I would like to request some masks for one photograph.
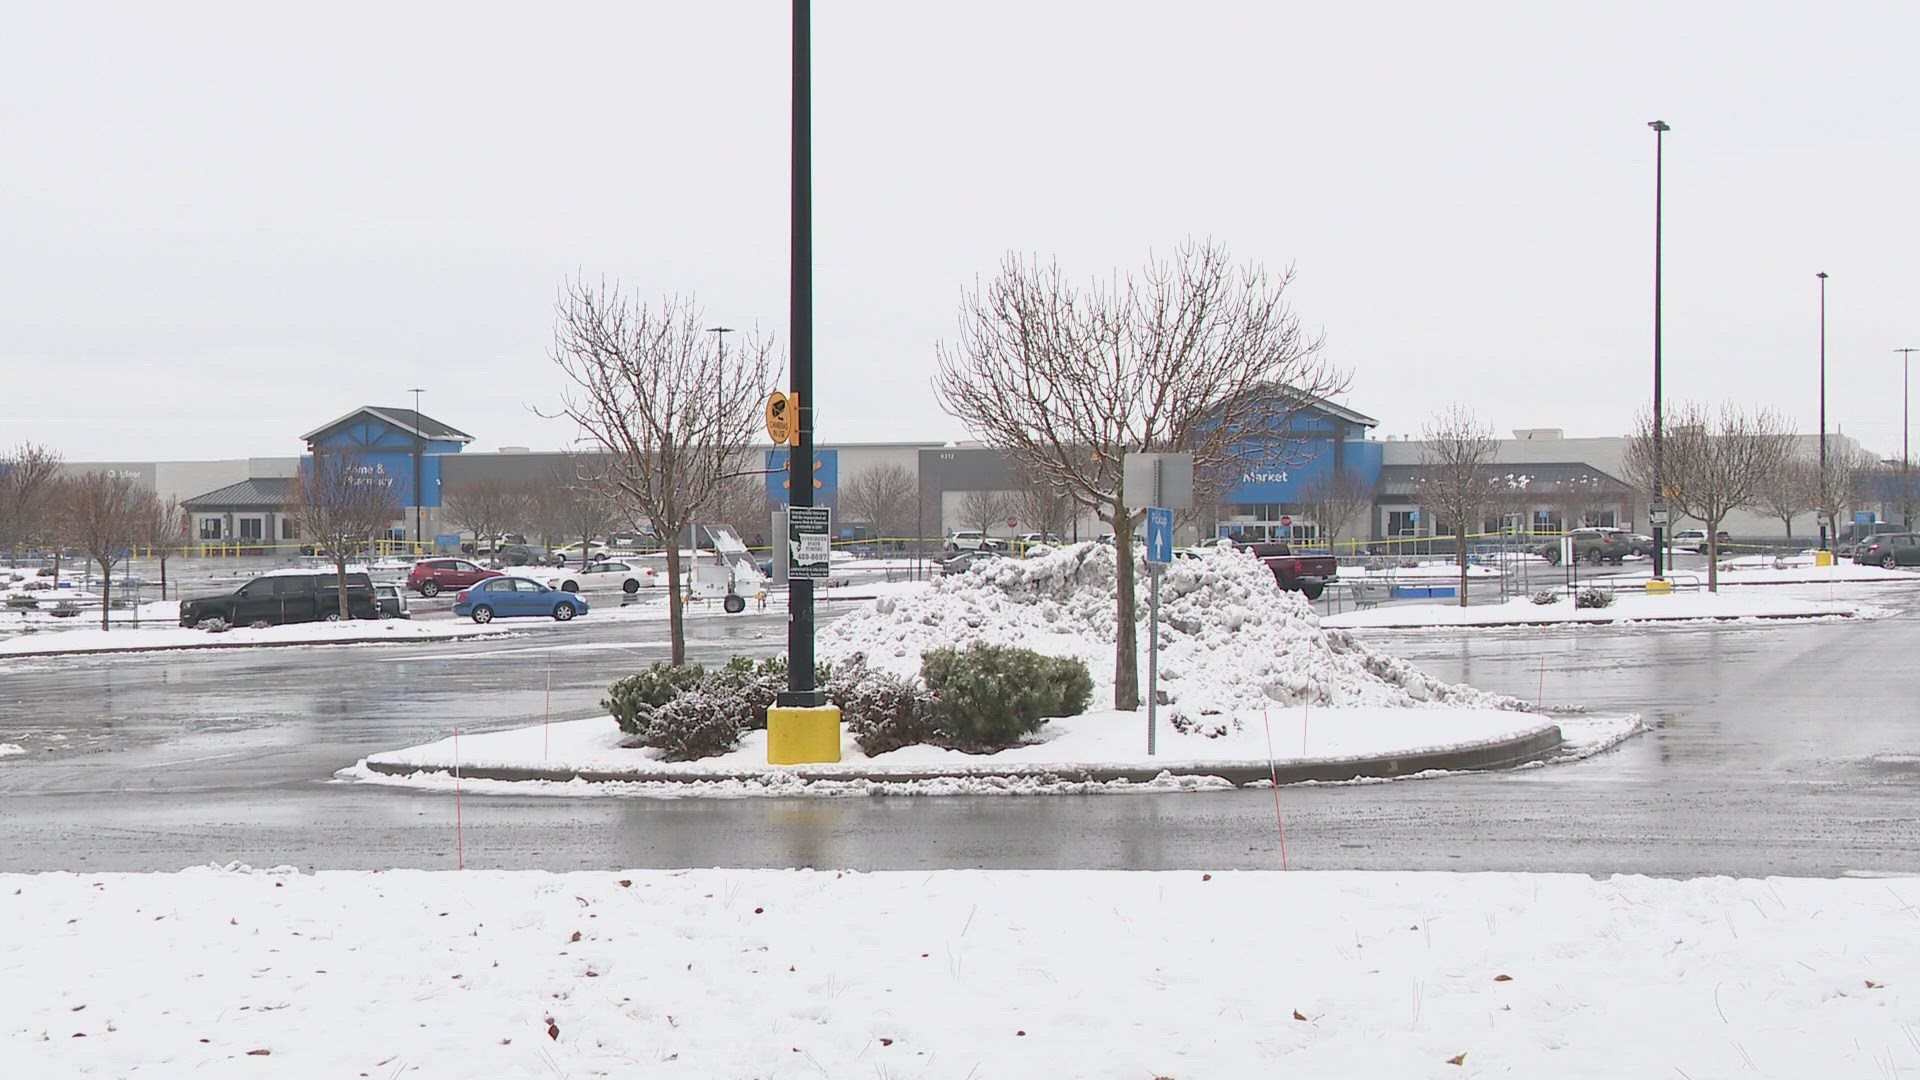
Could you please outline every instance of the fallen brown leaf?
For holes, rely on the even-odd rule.
[[[1298,1010],[1294,1010],[1292,1014],[1293,1019],[1297,1021],[1306,1021],[1309,1019]]]
[[[1456,1056],[1447,1060],[1448,1065],[1463,1066],[1467,1054],[1464,1052]]]
[[[1494,981],[1499,982],[1503,982],[1512,981],[1512,977],[1503,973],[1504,974],[1499,974],[1494,977]]]

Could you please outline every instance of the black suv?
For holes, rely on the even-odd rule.
[[[189,598],[181,603],[180,626],[197,627],[218,623],[231,626],[274,625],[313,621],[337,621],[339,617],[338,576],[333,570],[276,571],[253,579],[229,594]],[[371,619],[380,617],[371,580],[366,572],[349,572],[346,576],[348,606],[350,617]]]

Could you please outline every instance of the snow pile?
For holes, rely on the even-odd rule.
[[[1312,607],[1297,594],[1282,592],[1263,563],[1234,551],[1216,551],[1166,567],[1162,582],[1159,686],[1170,706],[1167,715],[1194,717],[1298,704],[1339,707],[1445,706],[1520,709],[1527,706],[1513,699],[1434,680],[1404,662],[1375,651],[1340,631],[1324,631]],[[990,561],[964,574],[939,579],[920,595],[876,599],[820,630],[819,655],[837,661],[861,652],[878,669],[917,674],[925,650],[980,641],[1023,646],[1048,655],[1077,657],[1086,661],[1096,683],[1095,700],[1111,700],[1114,664],[1116,559],[1111,547],[1083,543],[1031,559]],[[1146,691],[1148,580],[1143,567],[1137,575],[1141,691]]]
[[[7,743],[0,743],[0,757],[12,756],[26,754],[25,748],[17,744]]]

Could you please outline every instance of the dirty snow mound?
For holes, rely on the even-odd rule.
[[[1243,553],[1216,551],[1166,568],[1161,585],[1159,685],[1174,714],[1193,716],[1305,703],[1335,707],[1436,705],[1522,709],[1518,700],[1432,679],[1405,662],[1373,650],[1342,631],[1323,631],[1311,606],[1296,593],[1281,592],[1267,567]],[[873,666],[905,674],[917,673],[923,651],[944,645],[964,646],[976,641],[1023,646],[1050,655],[1085,659],[1096,683],[1095,700],[1111,699],[1114,668],[1116,559],[1111,547],[1088,542],[1029,559],[993,560],[964,574],[936,579],[924,594],[875,600],[820,630],[820,656],[831,661],[862,652]],[[1142,564],[1136,574],[1141,693],[1146,691],[1148,579]]]

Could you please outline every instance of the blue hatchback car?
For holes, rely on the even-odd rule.
[[[554,589],[531,579],[511,576],[484,579],[457,594],[452,610],[454,615],[470,617],[475,623],[487,623],[496,618],[520,616],[545,616],[560,621],[567,621],[590,610],[587,598],[576,593]]]

